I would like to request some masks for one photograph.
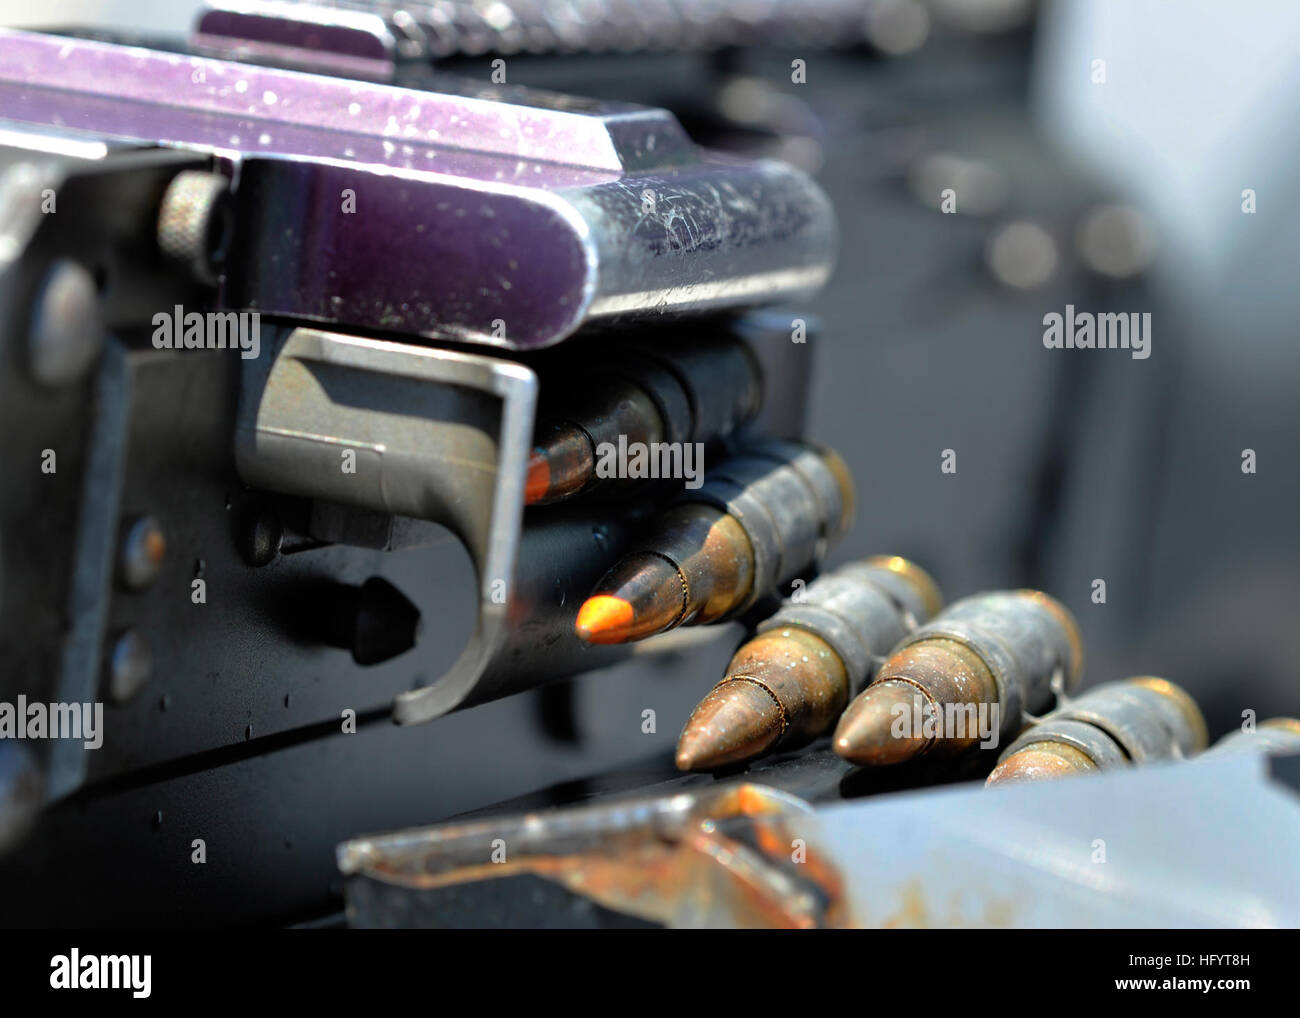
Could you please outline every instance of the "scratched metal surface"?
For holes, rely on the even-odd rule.
[[[807,175],[791,166],[710,155],[696,148],[675,119],[665,111],[430,76],[416,89],[72,38],[0,29],[0,108],[5,119],[184,147],[215,154],[237,179],[246,245],[233,253],[225,297],[229,305],[339,325],[524,349],[556,343],[587,323],[736,307],[764,298],[807,299],[827,279],[834,261],[834,226],[829,202]],[[117,95],[104,95],[102,82],[118,81]],[[347,216],[343,195],[362,203]]]

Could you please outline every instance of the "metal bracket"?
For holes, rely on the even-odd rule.
[[[515,363],[481,355],[334,334],[305,328],[282,334],[274,356],[247,360],[236,429],[236,466],[245,483],[269,490],[439,523],[455,534],[468,550],[476,570],[478,610],[475,631],[455,665],[433,685],[399,695],[394,702],[394,719],[401,724],[421,723],[455,710],[531,688],[550,679],[609,664],[634,653],[654,652],[658,647],[589,647],[574,635],[574,619],[582,596],[625,546],[640,515],[630,509],[609,520],[598,506],[548,512],[524,528],[524,481],[538,387],[533,370]]]
[[[395,716],[403,724],[430,719],[458,706],[506,639],[508,604],[501,594],[512,586],[523,514],[523,487],[537,393],[536,375],[523,365],[478,355],[299,329],[290,332],[272,361],[250,360],[237,426],[236,459],[240,474],[250,485],[439,522],[453,531],[471,553],[478,579],[478,623],[468,646],[449,674],[435,686],[402,695],[395,704]]]
[[[471,896],[478,921],[506,926],[527,924],[534,895],[521,895],[505,878],[534,876],[621,914],[668,926],[723,928],[810,928],[842,925],[838,875],[814,853],[803,866],[790,864],[788,852],[795,831],[812,819],[813,807],[792,794],[759,784],[734,783],[670,795],[438,826],[352,840],[337,847],[338,867],[347,879],[350,918],[354,924],[380,926],[434,920],[443,895],[462,891]],[[496,857],[498,846],[507,846],[508,856]],[[570,903],[571,918],[585,910]]]

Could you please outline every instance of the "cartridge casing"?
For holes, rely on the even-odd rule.
[[[1207,751],[1207,755],[1215,754],[1250,752],[1275,753],[1300,753],[1300,718],[1280,717],[1259,722],[1254,731],[1238,730],[1222,737]]]
[[[1002,752],[1000,763],[1027,747],[1049,743],[1073,747],[1098,769],[1103,770],[1160,760],[1184,758],[1204,750],[1208,740],[1205,723],[1198,706],[1184,690],[1169,681],[1150,676],[1099,685],[1029,726]]]
[[[830,543],[846,530],[852,511],[852,484],[843,461],[835,453],[802,443],[770,440],[751,447],[709,472],[698,490],[684,490],[629,553],[615,563],[580,608],[574,629],[587,643],[612,643],[640,639],[682,625],[702,625],[735,617],[792,580],[815,569]]]
[[[722,335],[669,346],[642,341],[631,344],[631,348],[620,353],[618,365],[608,364],[606,368],[642,388],[655,405],[662,420],[666,442],[707,442],[729,437],[760,413],[765,392],[758,361],[741,338]]]
[[[847,467],[836,452],[803,443],[770,441],[749,448],[710,471],[700,489],[683,494],[683,502],[709,504],[734,518],[743,530],[753,556],[753,578],[748,595],[725,614],[728,618],[744,612],[762,597],[783,586],[820,563],[831,543],[846,532],[853,516],[853,486]]]
[[[1053,679],[1059,675],[1063,692],[1076,688],[1083,671],[1083,648],[1077,624],[1066,608],[1047,594],[1038,591],[1018,590],[983,593],[961,599],[904,638],[878,673],[878,681],[890,677],[907,678],[909,661],[915,659],[922,668],[930,644],[945,640],[959,645],[981,662],[993,682],[1000,709],[999,729],[1002,740],[1013,738],[1023,725],[1024,715],[1041,713],[1054,703]],[[956,687],[951,697],[942,695],[941,700],[973,699],[964,688]]]
[[[938,590],[925,572],[901,557],[878,556],[849,564],[822,577],[784,602],[733,655],[725,675],[693,711],[678,741],[677,764],[682,770],[706,770],[750,760],[776,750],[796,748],[827,732],[840,716],[852,693],[869,679],[884,652],[942,605]]]
[[[912,563],[899,557],[877,556],[845,565],[809,584],[798,598],[787,598],[773,615],[756,627],[759,635],[792,626],[813,633],[831,647],[843,662],[850,684],[850,696],[867,683],[882,658],[911,631],[937,613],[941,607],[941,595],[929,575]]]
[[[569,379],[560,396],[551,396],[536,425],[526,493],[528,505],[560,501],[604,486],[597,478],[597,463],[603,447],[646,446],[653,461],[659,449],[671,450],[698,443],[701,453],[719,448],[761,411],[764,393],[762,373],[757,359],[743,339],[721,332],[669,343],[630,340],[616,356],[604,352],[593,362],[589,353],[574,354],[560,362],[557,377]],[[625,481],[614,486],[626,490]]]

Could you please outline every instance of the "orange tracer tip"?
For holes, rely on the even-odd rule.
[[[551,474],[549,462],[545,454],[537,449],[531,453],[528,463],[525,484],[525,505],[532,505],[542,500],[549,492],[551,485]]]
[[[576,622],[576,630],[579,637],[589,643],[603,644],[624,642],[635,615],[632,605],[621,597],[600,594],[588,598],[580,608]]]

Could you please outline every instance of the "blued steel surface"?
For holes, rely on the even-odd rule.
[[[553,344],[587,322],[719,309],[805,297],[820,287],[831,271],[834,234],[830,204],[806,175],[782,164],[706,154],[693,145],[672,115],[660,110],[439,78],[428,91],[57,36],[0,30],[0,109],[7,121],[212,153],[232,178],[237,228],[223,297],[226,305],[310,321],[525,349]]]

